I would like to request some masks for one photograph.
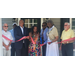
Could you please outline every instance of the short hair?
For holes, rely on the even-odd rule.
[[[47,23],[51,23],[53,25],[54,24],[52,20],[48,20]]]
[[[44,21],[43,24],[47,25],[46,21],[45,23]]]
[[[3,26],[6,24],[9,25],[6,23],[4,23]]]
[[[66,22],[63,24],[67,23],[69,25],[71,24],[68,22]]]
[[[24,22],[25,21],[21,20],[18,22],[23,21],[24,24]]]

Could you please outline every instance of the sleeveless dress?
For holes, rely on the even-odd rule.
[[[41,53],[41,49],[40,44],[39,37],[36,37],[32,36],[33,40],[35,43],[34,45],[32,42],[30,42],[28,51],[28,55],[31,56],[41,56],[42,54]]]

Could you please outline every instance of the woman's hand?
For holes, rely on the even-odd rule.
[[[29,36],[27,36],[26,39],[29,39]]]
[[[52,42],[56,42],[57,41],[59,37],[58,36],[56,37],[55,38]]]
[[[51,44],[53,42],[48,42],[48,44]]]

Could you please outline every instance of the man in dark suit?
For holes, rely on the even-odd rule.
[[[28,38],[24,38],[24,39],[18,42],[15,42],[16,55],[17,56],[27,56],[28,54],[28,42],[29,42]],[[28,30],[25,26],[24,28],[24,21],[22,20],[19,21],[19,26],[15,27],[14,31],[15,41],[16,41],[22,38],[22,37],[27,36],[29,35]]]

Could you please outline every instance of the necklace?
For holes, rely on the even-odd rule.
[[[37,34],[33,34],[34,38],[36,35]]]
[[[35,33],[33,36],[35,37]]]

